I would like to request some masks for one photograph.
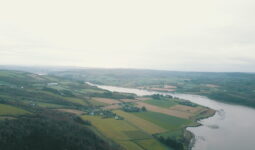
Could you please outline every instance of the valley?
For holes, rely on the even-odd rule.
[[[81,130],[85,130],[98,139],[103,141],[102,145],[109,145],[104,148],[135,150],[156,150],[189,149],[189,144],[193,135],[185,129],[191,126],[198,126],[197,120],[203,118],[209,117],[214,115],[215,111],[206,107],[192,103],[188,101],[170,96],[166,96],[157,94],[148,96],[140,96],[130,93],[115,92],[102,89],[82,81],[74,80],[48,75],[39,75],[31,73],[19,71],[14,71],[0,70],[0,77],[1,82],[0,89],[0,124],[20,122],[26,121],[28,122],[48,120],[52,122],[60,122],[64,121],[73,126],[77,126]],[[9,149],[12,141],[4,140],[0,144],[1,148]],[[0,133],[5,133],[8,128],[4,126],[0,129]],[[41,145],[35,140],[34,144],[30,147]],[[66,147],[58,141],[58,147]],[[36,124],[31,129],[40,128]],[[25,135],[20,134],[25,138],[31,134]],[[82,140],[86,140],[81,136],[77,135]],[[19,141],[23,146],[25,141]],[[62,123],[63,129],[67,128]],[[66,131],[58,131],[64,134]],[[12,135],[8,135],[3,138],[7,138]],[[48,128],[54,128],[54,125]],[[17,128],[18,131],[22,129]],[[32,129],[31,135],[34,131]]]

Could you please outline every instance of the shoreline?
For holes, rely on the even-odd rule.
[[[198,127],[203,125],[197,121],[206,119],[212,117],[216,114],[216,110],[213,109],[206,106],[200,105],[208,109],[206,112],[206,114],[202,114],[204,115],[198,117],[194,116],[195,117],[191,119],[193,120],[195,124],[191,125],[184,126],[182,129],[184,130],[183,137],[185,140],[186,138],[188,142],[184,144],[185,149],[190,150],[191,150],[196,142],[195,135],[195,134],[187,129],[187,128],[192,127]],[[174,96],[171,94],[175,94],[177,93],[169,92],[163,92],[150,90],[146,89],[132,88],[130,89],[144,90],[149,92],[153,92],[163,94],[168,94],[172,96]],[[89,82],[85,82],[88,84],[92,86],[95,86],[99,88],[101,88],[97,85]],[[129,87],[124,87],[114,86],[112,87],[127,88],[131,88]],[[104,85],[98,85],[100,86],[106,86]],[[179,96],[175,96],[173,97],[177,97]],[[186,100],[188,99],[183,99]],[[192,103],[194,103],[193,101]]]
[[[128,88],[132,89],[143,90],[151,92],[158,92],[164,94],[162,93],[169,94],[186,94],[197,95],[209,98],[215,101],[227,104],[235,105],[240,106],[251,108],[255,109],[255,106],[251,106],[251,104],[236,103],[236,102],[227,101],[220,99],[215,98],[209,95],[200,93],[199,92],[195,92],[179,91],[177,88],[175,91],[153,90],[145,88],[141,88],[130,86],[126,86],[112,85],[98,84],[96,85],[103,86],[110,86],[122,88]],[[95,84],[90,82],[86,82],[84,83],[89,83],[91,85]]]
[[[198,122],[198,121],[202,120],[207,119],[214,116],[216,114],[216,110],[209,108],[208,108],[209,110],[207,111],[211,111],[213,112],[203,117],[197,118],[196,117],[195,121],[197,124],[198,125],[194,125],[186,126],[184,129],[184,138],[187,138],[189,141],[190,142],[186,145],[187,149],[188,150],[192,150],[192,149],[196,142],[196,138],[194,133],[188,130],[187,128],[191,127],[195,127],[193,128],[198,127],[204,125]],[[185,137],[185,131],[188,135],[189,133],[189,137]]]

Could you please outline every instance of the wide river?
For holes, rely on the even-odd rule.
[[[195,143],[192,150],[255,150],[255,109],[243,106],[228,104],[216,101],[203,96],[186,94],[174,94],[166,93],[173,96],[192,101],[192,102],[215,109],[217,111],[214,116],[200,121],[202,126],[196,127],[192,127],[186,128],[190,131],[195,134]],[[100,88],[105,89],[110,91],[130,93],[133,93],[139,96],[157,94],[155,93],[166,94],[164,93],[157,92],[135,89],[118,87],[108,86],[94,85]]]

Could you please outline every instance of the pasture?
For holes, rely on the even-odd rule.
[[[148,133],[152,134],[164,132],[166,131],[165,129],[155,124],[153,124],[153,123],[139,117],[138,117],[135,115],[134,114],[125,112],[120,110],[117,110],[113,112],[125,118],[125,120],[126,120],[142,130]]]
[[[50,103],[38,102],[34,104],[38,105],[39,107],[48,108],[60,108],[67,107],[62,105]]]
[[[135,140],[148,139],[153,138],[148,134],[146,133],[141,130],[133,130],[135,131],[131,130],[133,131],[123,131],[127,136],[133,140]]]
[[[160,143],[150,135],[134,125],[130,122],[126,120],[116,120],[112,118],[102,119],[101,117],[97,116],[91,116],[85,115],[81,117],[86,120],[89,120],[96,129],[105,136],[113,140],[127,150],[168,150],[165,146]],[[122,111],[117,111],[120,112]],[[126,117],[128,116],[127,114]],[[150,145],[145,145],[148,144]]]
[[[183,112],[175,110],[167,109],[168,108],[163,108],[149,104],[142,102],[137,102],[136,105],[137,103],[138,107],[144,107],[142,106],[146,107],[146,109],[150,111],[164,114],[177,117],[180,118],[182,118],[187,119],[191,117],[192,115],[191,113]]]
[[[151,100],[142,101],[145,103],[157,106],[164,108],[168,108],[172,106],[177,105],[175,104],[177,103],[170,99],[168,100],[159,100],[149,99]]]
[[[85,106],[89,105],[88,104],[86,101],[86,100],[75,98],[68,97],[64,97],[65,100],[73,103],[79,104]]]
[[[88,102],[91,106],[96,106],[100,107],[103,106],[107,106],[108,104],[101,102],[91,99],[89,99]]]
[[[120,101],[112,99],[106,98],[92,98],[92,100],[103,103],[108,104],[115,104],[122,103]]]
[[[18,115],[27,114],[31,113],[23,109],[19,108],[9,105],[4,104],[0,104],[0,115]]]
[[[182,112],[190,113],[195,115],[195,114],[205,108],[199,107],[194,107],[182,105],[177,104],[179,105],[176,105],[170,108],[170,110],[174,110]]]
[[[85,112],[74,109],[55,109],[62,112],[73,113],[71,114],[81,115],[85,113]]]
[[[107,137],[108,137],[115,140],[128,140],[132,139],[124,132],[131,131],[135,131],[139,130],[139,129],[132,125],[127,122],[128,121],[122,120],[116,120],[112,118],[110,118],[102,119],[101,117],[97,116],[91,116],[86,115],[82,116],[83,119],[88,120],[102,133]]]
[[[115,105],[109,105],[102,108],[105,110],[113,110],[121,108],[121,106],[117,104],[113,104]]]
[[[174,130],[167,132],[159,134],[157,134],[166,138],[169,137],[176,139],[177,139],[183,136],[184,132],[184,130],[182,129],[176,129],[178,130]]]
[[[133,103],[131,102],[136,102],[138,100],[130,99],[120,99],[121,102],[128,102],[126,103],[130,102]]]
[[[136,143],[144,149],[147,150],[173,150],[169,148],[162,144],[158,141],[154,139],[147,139],[145,140],[138,140],[134,142]]]
[[[129,150],[144,150],[144,149],[132,141],[120,141],[118,142],[124,149]]]
[[[175,130],[181,128],[186,125],[190,123],[191,123],[191,121],[186,119],[176,117],[160,113],[154,112],[140,112],[138,113],[134,113],[136,116],[146,120],[155,124],[163,128],[172,131],[170,130]]]

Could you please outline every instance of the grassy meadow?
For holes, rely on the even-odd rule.
[[[146,103],[157,106],[165,108],[168,108],[177,104],[177,103],[172,100],[159,100],[152,99],[144,101]]]
[[[95,126],[97,130],[107,137],[114,140],[114,141],[122,146],[128,150],[139,150],[146,149],[147,146],[148,148],[148,144],[153,146],[155,148],[151,148],[147,150],[166,150],[170,149],[168,148],[159,142],[151,136],[151,134],[144,131],[137,127],[137,126],[126,120],[116,120],[112,118],[108,118],[104,119],[98,116],[93,116],[84,115],[82,118],[91,122],[93,126]]]
[[[5,116],[12,115],[18,115],[29,114],[31,113],[23,109],[19,108],[9,105],[4,104],[0,104],[0,115],[7,115]]]
[[[117,114],[125,118],[125,120],[126,120],[137,127],[138,128],[150,134],[152,134],[159,133],[167,131],[167,130],[155,124],[140,117],[138,117],[133,113],[129,113],[119,110],[115,110],[117,111],[113,111]]]
[[[169,130],[175,130],[189,124],[190,122],[190,120],[180,118],[168,115],[155,112],[151,112],[147,111],[149,112],[134,113],[136,116],[143,119],[153,123],[156,125],[157,125],[162,128]]]
[[[147,139],[143,140],[138,140],[134,142],[136,143],[144,149],[149,150],[172,150],[172,148],[167,147],[163,145],[158,141],[153,139]]]

